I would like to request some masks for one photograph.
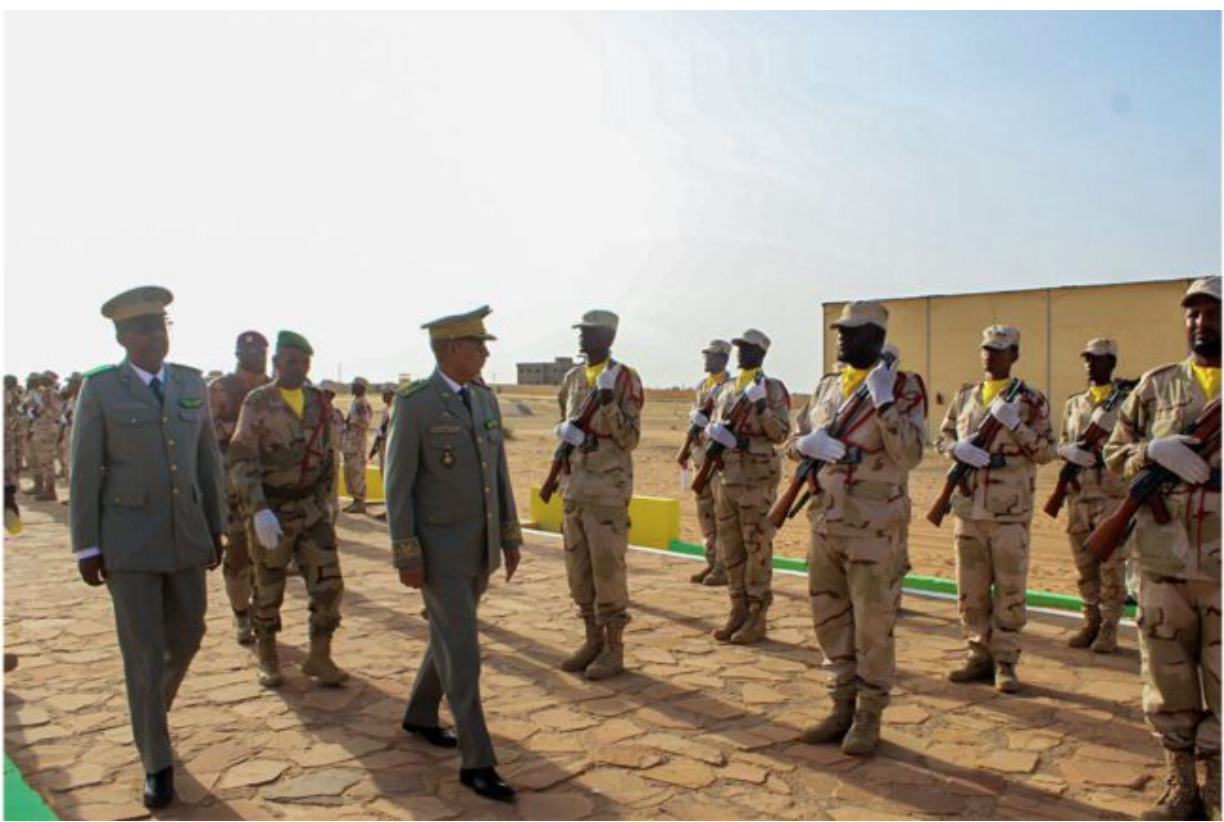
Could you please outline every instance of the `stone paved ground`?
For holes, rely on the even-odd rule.
[[[340,531],[348,590],[336,657],[355,675],[347,688],[326,691],[309,686],[297,670],[306,642],[301,584],[291,585],[282,640],[289,681],[275,693],[257,687],[250,654],[233,643],[219,573],[212,575],[209,632],[172,715],[181,799],[164,818],[202,819],[621,818],[1115,818],[1134,815],[1159,792],[1158,750],[1141,723],[1134,630],[1124,631],[1125,653],[1105,660],[1062,647],[1074,621],[1036,616],[1027,629],[1023,695],[1005,698],[986,686],[952,687],[942,677],[961,657],[954,609],[949,602],[908,597],[899,632],[901,677],[878,756],[868,762],[844,757],[837,748],[799,745],[794,738],[825,704],[802,579],[779,577],[771,641],[752,650],[717,646],[706,636],[724,612],[723,593],[687,584],[691,561],[633,552],[630,571],[635,617],[627,637],[631,673],[607,684],[588,684],[554,668],[579,635],[567,601],[558,541],[548,536],[531,537],[519,580],[494,585],[482,610],[485,705],[505,774],[522,791],[516,809],[484,802],[457,785],[455,757],[403,736],[397,724],[425,635],[418,596],[399,587],[388,565],[386,539],[375,521],[345,517]],[[135,818],[145,814],[139,802],[140,769],[131,742],[108,596],[78,582],[68,554],[64,507],[31,504],[26,534],[5,544],[6,639],[22,664],[5,678],[5,749],[63,818]]]

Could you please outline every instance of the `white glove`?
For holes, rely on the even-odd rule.
[[[761,382],[752,382],[745,390],[745,395],[750,403],[755,403],[765,398],[767,394],[765,385],[762,380]]]
[[[1096,425],[1104,431],[1111,432],[1115,426],[1116,420],[1116,412],[1110,411],[1106,411],[1103,407],[1099,407],[1094,410],[1090,420],[1091,423]]]
[[[719,444],[728,449],[734,449],[739,445],[736,437],[729,427],[723,423],[715,423],[706,429],[706,434],[709,439]]]
[[[265,509],[256,513],[253,518],[253,522],[257,537],[261,545],[268,550],[276,549],[283,532],[276,515],[270,509]]]
[[[992,404],[990,408],[990,414],[1009,430],[1013,430],[1020,424],[1019,401],[1005,402],[1000,396]]]
[[[605,368],[599,375],[596,380],[596,388],[599,390],[614,390],[619,369]]]
[[[828,434],[824,429],[818,429],[802,437],[797,441],[796,446],[800,453],[807,457],[827,463],[836,463],[845,455],[846,447],[842,442]]]
[[[894,388],[896,377],[895,368],[888,365],[882,361],[868,373],[865,382],[873,404],[877,409],[894,401]]]
[[[1082,467],[1089,468],[1093,467],[1096,463],[1096,459],[1093,453],[1084,449],[1073,443],[1063,445],[1058,447],[1058,454],[1066,461]]]
[[[581,428],[570,421],[566,420],[557,425],[554,431],[558,439],[575,447],[581,446],[585,441],[586,437]]]
[[[1209,465],[1189,447],[1199,442],[1195,438],[1183,435],[1172,435],[1151,440],[1147,447],[1147,454],[1150,459],[1173,472],[1186,482],[1193,485],[1204,484],[1210,477]]]
[[[953,448],[953,455],[956,460],[975,468],[982,468],[988,465],[990,461],[990,456],[988,452],[968,441],[958,441]]]
[[[709,423],[709,418],[698,409],[696,409],[691,412],[689,417],[691,425],[695,426],[704,430]]]

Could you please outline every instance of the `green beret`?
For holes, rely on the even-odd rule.
[[[307,339],[298,333],[286,330],[279,331],[277,339],[277,349],[287,348],[300,350],[308,355],[313,355],[313,350]]]

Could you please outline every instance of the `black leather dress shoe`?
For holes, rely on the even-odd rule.
[[[427,742],[436,747],[453,749],[458,746],[458,741],[456,736],[452,731],[439,727],[420,726],[404,721],[401,726],[405,732],[422,737]]]
[[[162,808],[170,804],[174,798],[173,769],[171,765],[159,771],[146,775],[143,794],[143,802],[146,807],[152,809]]]
[[[508,802],[514,801],[515,790],[501,778],[493,767],[466,769],[460,769],[460,782],[479,795],[490,800]]]

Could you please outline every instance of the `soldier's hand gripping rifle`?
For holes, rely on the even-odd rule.
[[[952,496],[959,488],[964,494],[969,495],[967,480],[970,474],[977,469],[963,462],[956,461],[947,473],[943,488],[926,515],[927,520],[937,527],[941,526],[944,518],[950,509]],[[988,451],[1003,425],[993,414],[988,414],[970,440],[971,444],[983,450]],[[1014,377],[1004,390],[1002,397],[1003,402],[1014,402],[1024,390],[1024,382]]]
[[[1042,510],[1051,517],[1057,517],[1065,501],[1069,488],[1079,489],[1078,475],[1084,470],[1084,466],[1068,461],[1061,467],[1056,485]],[[1079,448],[1095,455],[1100,461],[1099,450],[1112,432],[1093,421],[1075,444]],[[1138,380],[1118,380],[1100,407],[1103,412],[1112,413],[1125,399],[1137,384]]]
[[[775,528],[781,528],[787,519],[792,519],[805,506],[813,495],[819,492],[819,472],[826,463],[811,457],[803,457],[799,463],[787,489],[778,499],[767,516]],[[870,398],[870,393],[865,380],[840,407],[833,421],[828,427],[829,436],[839,440],[844,436]],[[889,354],[883,354],[881,359],[887,367],[892,367],[897,358]]]
[[[376,438],[368,455],[368,459],[374,459],[378,454],[387,436],[389,424],[389,417],[381,422]]]
[[[692,450],[696,445],[704,428],[694,423],[690,427],[684,443],[677,455],[677,461],[680,466],[686,468],[691,458]],[[699,413],[705,417],[708,425],[718,394],[717,390],[711,392],[699,409]]]
[[[1147,504],[1157,524],[1167,524],[1171,519],[1163,498],[1165,490],[1182,480],[1176,473],[1161,465],[1154,463],[1142,469],[1131,482],[1127,496],[1115,512],[1098,524],[1085,543],[1086,550],[1100,562],[1105,562],[1130,533],[1133,519],[1140,507]],[[1205,407],[1199,416],[1183,433],[1200,441],[1192,450],[1206,460],[1219,451],[1221,443],[1220,418],[1220,401],[1218,397]]]
[[[701,494],[709,484],[714,471],[722,465],[722,454],[727,450],[727,446],[712,440],[707,444],[704,456],[704,461],[700,470],[694,479],[690,489],[696,494]],[[738,441],[741,436],[741,431],[750,415],[754,403],[748,399],[746,390],[737,399],[730,412],[727,419],[727,426]]]
[[[568,470],[569,458],[577,446],[563,440],[558,445],[555,451],[549,472],[540,491],[540,497],[546,504],[558,488],[561,474]],[[592,387],[581,404],[577,418],[568,420],[589,437],[591,420],[600,406],[598,399],[599,389]]]

